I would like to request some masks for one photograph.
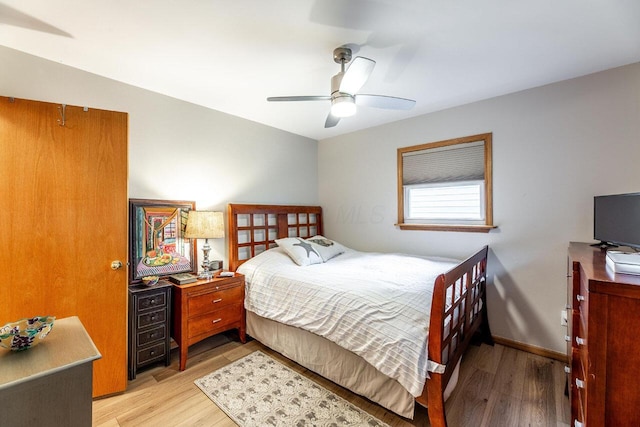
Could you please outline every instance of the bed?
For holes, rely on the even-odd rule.
[[[300,238],[302,246],[313,236],[323,236],[322,207],[246,204],[228,204],[229,269],[245,274],[248,289],[245,301],[248,334],[262,343],[307,368],[367,398],[404,417],[413,418],[415,402],[427,407],[431,426],[447,426],[444,403],[457,379],[457,370],[463,353],[475,335],[481,335],[484,341],[491,342],[486,306],[486,267],[488,247],[484,247],[464,261],[407,256],[400,259],[397,254],[374,254],[362,253],[345,248],[340,254],[326,261],[312,262],[310,266],[300,267],[289,257],[285,243]],[[387,316],[390,325],[363,316],[350,309],[364,301],[369,301],[374,293],[388,305],[372,299],[375,312],[384,312],[389,306],[400,306],[412,328],[393,325],[397,315]],[[397,335],[401,353],[394,353],[386,342],[368,334],[379,330]],[[377,287],[391,281],[403,271],[409,272],[401,293],[389,294],[389,289]],[[338,280],[349,280],[349,288],[370,293],[358,295],[360,299],[342,302],[343,294]],[[327,315],[315,320],[302,313],[295,312],[296,307],[312,307]],[[337,311],[344,305],[349,316],[342,314],[337,324],[327,313]],[[302,296],[307,303],[293,303],[294,294],[302,293],[308,287],[311,292]],[[264,277],[282,288],[280,297],[274,284],[262,284]],[[314,281],[324,281],[322,291],[312,287]],[[355,340],[345,336],[345,331],[356,331]],[[387,363],[396,359],[403,359],[399,366]],[[430,285],[427,292],[416,286],[426,286],[425,281]],[[331,300],[311,300],[312,296]],[[390,265],[391,271],[382,269],[386,265]],[[294,277],[301,281],[290,284]],[[278,239],[282,247],[275,244]]]

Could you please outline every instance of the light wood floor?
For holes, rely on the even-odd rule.
[[[172,350],[172,364],[165,368],[162,363],[139,372],[136,379],[129,382],[127,391],[123,394],[95,400],[93,404],[93,426],[120,427],[224,426],[235,427],[234,423],[202,392],[192,383],[197,379],[256,350],[260,350],[310,378],[366,411],[393,426],[429,426],[427,410],[418,406],[413,420],[405,419],[324,379],[254,341],[243,344],[233,340],[233,335],[221,334],[190,347],[186,371],[178,372],[178,350]],[[496,344],[492,347],[484,344],[480,346],[471,345],[462,362],[459,383],[446,404],[446,409],[449,426],[495,427],[502,426],[569,426],[570,419],[568,398],[564,395],[565,376],[563,363]]]

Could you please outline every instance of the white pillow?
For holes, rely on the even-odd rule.
[[[319,264],[323,262],[323,259],[313,244],[308,242],[301,238],[291,237],[293,238],[288,238],[278,239],[275,241],[277,245],[283,249],[295,263],[301,266],[307,266],[313,264]]]
[[[331,240],[321,235],[317,235],[307,239],[307,241],[311,243],[314,249],[319,253],[322,258],[325,263],[332,258],[345,252],[345,247],[337,242]]]

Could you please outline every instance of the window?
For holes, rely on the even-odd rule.
[[[487,232],[494,227],[492,223],[491,176],[491,150],[492,134],[488,133],[398,149],[398,226],[402,229],[413,229]]]

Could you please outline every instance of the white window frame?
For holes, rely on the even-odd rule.
[[[481,180],[463,181],[440,183],[420,184],[404,185],[404,217],[405,223],[421,224],[426,222],[437,224],[454,224],[481,225],[485,224],[486,217],[485,188],[484,181]],[[436,215],[412,216],[412,198],[411,196],[412,190],[428,189],[455,188],[458,187],[475,187],[474,190],[477,191],[477,205],[473,206],[477,211],[477,215],[473,217],[466,215],[457,215],[451,212],[441,216]]]

